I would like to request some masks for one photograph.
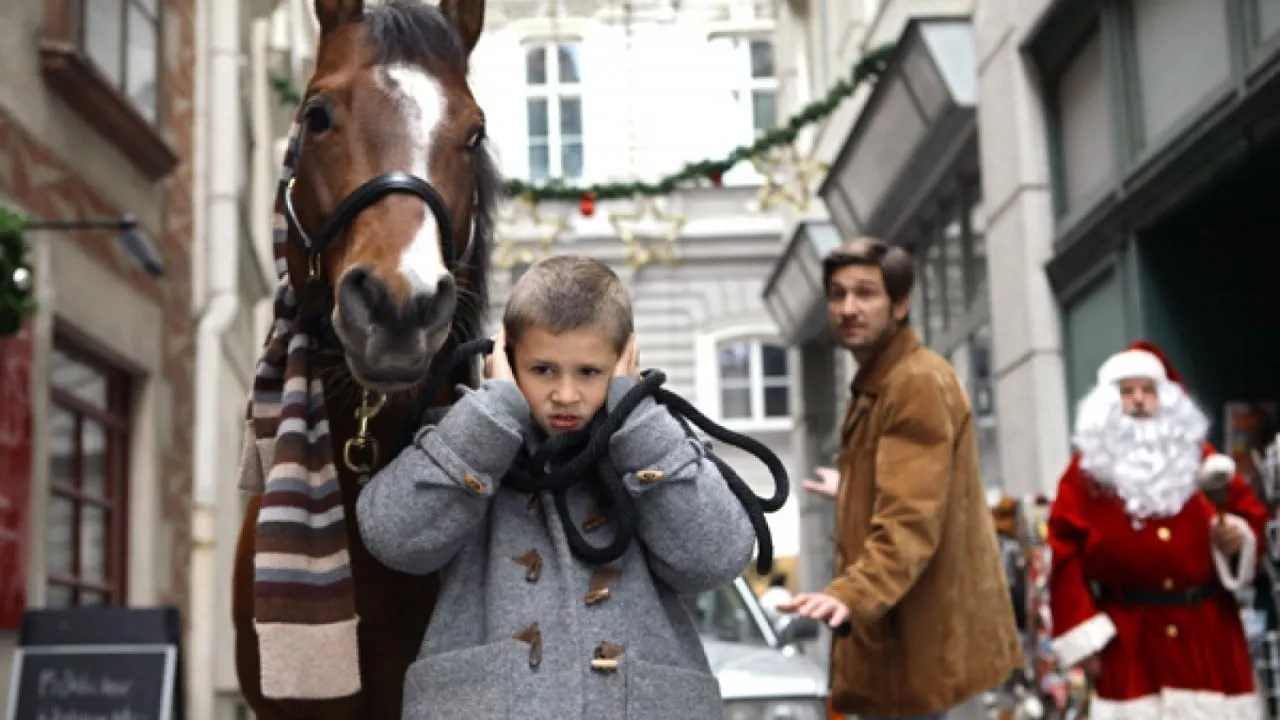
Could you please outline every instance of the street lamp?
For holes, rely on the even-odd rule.
[[[147,233],[141,227],[135,214],[127,213],[117,219],[107,220],[45,221],[29,222],[23,226],[23,231],[52,230],[118,230],[117,241],[126,254],[146,272],[150,277],[157,278],[164,274],[163,261]]]

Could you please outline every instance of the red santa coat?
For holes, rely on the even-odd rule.
[[[1064,665],[1073,665],[1099,651],[1102,666],[1090,715],[1091,720],[1142,720],[1174,717],[1191,720],[1258,720],[1262,713],[1254,688],[1252,665],[1236,601],[1226,587],[1240,587],[1253,582],[1268,512],[1239,474],[1232,477],[1225,511],[1238,517],[1228,519],[1249,532],[1235,567],[1211,546],[1210,524],[1218,513],[1211,500],[1197,492],[1175,516],[1135,521],[1114,494],[1106,491],[1080,469],[1077,454],[1061,479],[1048,524],[1048,538],[1053,557],[1049,583],[1055,650]],[[1196,605],[1158,606],[1095,596],[1089,584],[1112,591],[1167,591],[1212,585],[1214,593]],[[1206,462],[1231,463],[1205,443]]]

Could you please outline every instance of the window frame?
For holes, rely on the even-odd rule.
[[[582,52],[583,43],[576,39],[563,39],[525,43],[522,47],[524,104],[525,160],[527,167],[527,177],[532,182],[543,182],[555,179],[582,181],[588,176],[588,160],[585,140],[586,132]],[[577,176],[564,175],[563,158],[566,137],[561,132],[561,101],[566,98],[578,100],[579,106],[581,134],[577,136],[577,143],[582,149],[582,172]],[[546,104],[547,132],[545,143],[548,154],[548,170],[546,178],[536,178],[530,155],[534,145],[534,137],[529,132],[529,105],[531,100],[543,100]],[[564,82],[560,80],[560,47],[575,47],[578,64],[578,82]],[[541,84],[530,84],[527,73],[529,53],[539,49],[544,55],[545,82]]]
[[[126,95],[89,56],[83,42],[86,25],[82,5],[91,0],[44,0],[45,22],[37,44],[42,74],[45,84],[85,121],[119,149],[148,179],[157,180],[169,174],[177,165],[179,157],[162,132],[168,113],[167,95],[164,71],[166,10],[163,2],[157,2],[155,64],[156,62],[156,121],[149,121]],[[137,0],[123,0],[126,15],[123,21],[127,27],[127,8]],[[128,46],[122,44],[121,52],[127,54]],[[122,27],[122,43],[125,31]]]
[[[132,391],[133,379],[129,372],[60,333],[54,336],[53,350],[94,371],[107,381],[106,408],[97,407],[77,397],[70,391],[56,385],[51,373],[48,379],[50,410],[67,412],[73,416],[75,423],[75,447],[72,458],[75,487],[55,482],[51,471],[47,491],[48,498],[62,497],[71,503],[72,511],[70,526],[70,574],[54,574],[46,569],[45,586],[46,599],[54,586],[71,590],[71,607],[83,607],[81,593],[87,591],[102,593],[104,606],[123,606],[128,604],[129,575],[131,478]],[[107,547],[104,552],[104,578],[102,582],[86,580],[83,576],[81,552],[82,510],[86,505],[105,509],[104,520]],[[83,463],[81,427],[87,419],[103,427],[107,441],[104,463],[104,497],[98,499],[79,490]],[[46,530],[40,541],[48,545],[50,523],[46,520]]]
[[[796,380],[797,354],[777,334],[774,328],[735,328],[699,337],[695,354],[699,364],[698,405],[711,418],[725,427],[740,432],[763,432],[789,430],[793,426],[797,402],[797,384]],[[731,381],[739,387],[744,385],[750,390],[751,416],[747,418],[726,418],[723,414],[721,394],[725,381],[720,375],[719,352],[722,347],[745,342],[749,347],[748,376],[745,382],[736,378]],[[763,346],[777,347],[786,354],[787,372],[784,383],[779,376],[765,377],[763,367]],[[788,411],[786,416],[765,417],[764,396],[766,387],[786,387],[788,395]]]

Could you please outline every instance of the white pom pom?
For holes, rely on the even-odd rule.
[[[1202,461],[1201,472],[1206,474],[1235,476],[1237,467],[1235,462],[1229,455],[1218,453],[1209,456]]]

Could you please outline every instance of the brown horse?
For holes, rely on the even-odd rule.
[[[361,0],[314,0],[321,29],[314,71],[298,113],[299,133],[292,164],[288,232],[283,253],[296,294],[322,297],[333,328],[315,359],[317,376],[325,380],[325,403],[341,489],[359,629],[358,639],[361,691],[350,697],[321,701],[271,700],[262,696],[257,636],[254,627],[254,554],[260,497],[249,500],[236,551],[233,591],[237,670],[242,691],[258,719],[305,718],[312,720],[399,720],[404,674],[418,652],[436,596],[437,578],[405,575],[382,566],[363,547],[354,518],[361,471],[371,472],[399,451],[416,402],[415,395],[428,379],[442,388],[435,402],[443,405],[456,382],[476,383],[473,370],[458,371],[446,379],[443,361],[451,348],[483,332],[493,206],[499,180],[484,145],[484,118],[467,84],[468,60],[484,26],[484,0],[440,0],[439,8],[410,0],[392,0],[366,11]],[[358,437],[364,463],[343,462],[345,445]],[[355,418],[359,408],[375,409],[365,429]],[[375,442],[380,459],[367,453]]]

